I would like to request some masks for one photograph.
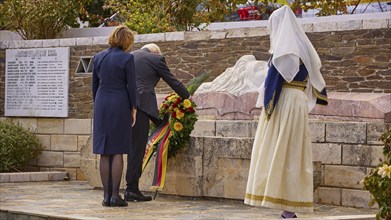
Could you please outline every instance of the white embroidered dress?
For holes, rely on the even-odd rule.
[[[262,110],[255,137],[252,151],[250,167],[244,203],[249,205],[275,208],[293,212],[313,211],[313,174],[311,141],[309,131],[308,111],[315,105],[316,97],[313,93],[312,86],[320,91],[325,87],[325,83],[320,73],[321,64],[318,55],[299,24],[297,22],[295,16],[289,7],[285,6],[273,12],[270,18],[271,37],[271,46],[270,51],[273,55],[272,63],[286,82],[291,83],[299,70],[301,60],[308,71],[308,77],[306,89],[288,88],[282,88],[278,101],[269,119],[265,115],[265,110]],[[257,105],[263,104],[264,94],[264,85],[262,85]]]

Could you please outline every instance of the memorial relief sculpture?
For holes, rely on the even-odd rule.
[[[239,96],[246,93],[251,92],[257,92],[264,81],[268,70],[268,66],[267,61],[256,60],[256,58],[252,55],[244,55],[238,60],[234,66],[228,68],[221,74],[212,81],[204,83],[198,88],[195,94],[205,93],[212,92],[226,92],[231,94],[235,96]]]

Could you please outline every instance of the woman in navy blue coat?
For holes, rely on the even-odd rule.
[[[123,167],[123,161],[122,154],[130,154],[132,128],[135,123],[136,115],[136,91],[135,68],[134,57],[127,52],[133,44],[134,40],[132,32],[125,26],[119,26],[114,30],[109,39],[110,48],[95,55],[93,61],[93,74],[92,89],[94,101],[93,151],[93,153],[101,155],[100,160],[100,171],[101,179],[104,191],[104,199],[102,203],[103,206],[127,206],[127,203],[119,196],[119,190]]]

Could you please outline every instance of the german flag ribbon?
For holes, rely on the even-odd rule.
[[[168,154],[169,138],[171,135],[171,130],[172,129],[168,128],[158,146],[156,159],[154,176],[151,189],[154,190],[162,190],[164,186],[165,182],[167,164]]]
[[[169,117],[164,117],[162,122],[152,133],[148,139],[142,167],[143,172],[152,156],[155,152],[157,153],[155,165],[154,176],[151,188],[153,190],[162,190],[164,186],[166,174],[166,171],[168,155],[169,138],[171,135],[171,130],[169,127],[169,123],[168,121]]]

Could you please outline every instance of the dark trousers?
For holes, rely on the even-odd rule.
[[[139,191],[139,179],[142,173],[142,164],[145,152],[148,137],[149,127],[150,129],[149,122],[150,120],[155,123],[159,123],[159,120],[149,116],[148,114],[138,109],[136,117],[136,122],[132,130],[132,141],[131,152],[128,156],[127,164],[126,179],[127,186],[126,191],[136,192]]]

